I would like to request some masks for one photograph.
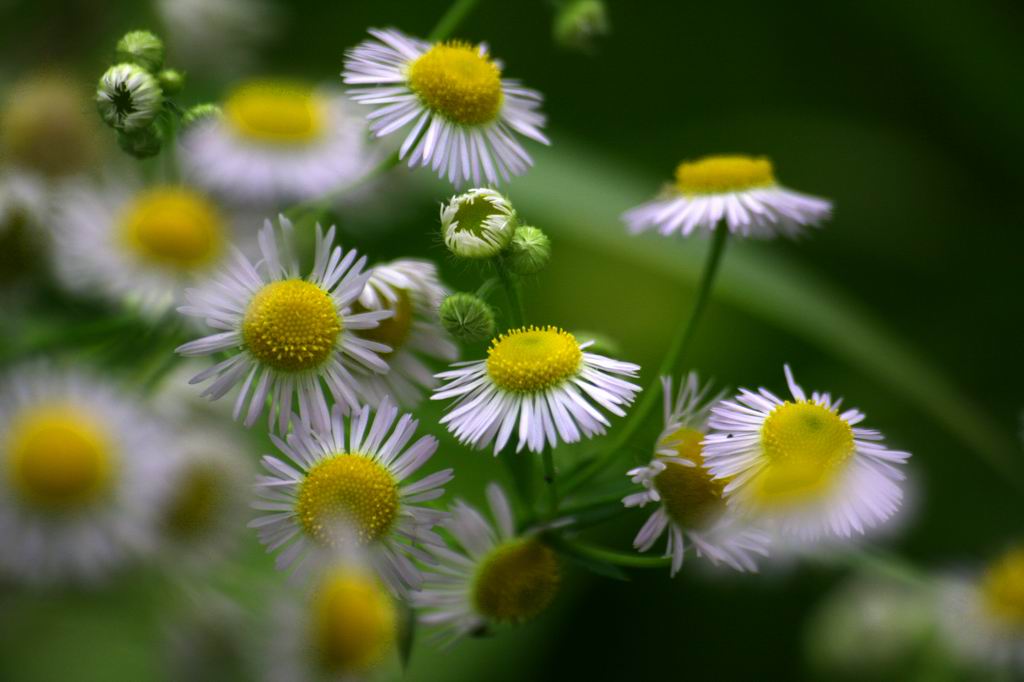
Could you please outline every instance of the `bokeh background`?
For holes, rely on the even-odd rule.
[[[507,189],[521,214],[552,235],[554,261],[526,290],[530,319],[604,333],[620,345],[620,356],[652,369],[688,307],[706,243],[627,237],[617,215],[653,194],[681,159],[725,151],[769,155],[785,185],[835,199],[835,220],[803,241],[732,244],[692,356],[693,366],[722,385],[783,387],[782,362],[790,362],[805,385],[843,395],[899,448],[913,451],[911,503],[894,533],[877,542],[922,570],[947,570],[984,560],[1021,535],[1024,462],[1020,449],[1024,179],[1024,97],[1022,93],[1024,6],[1011,0],[963,1],[608,2],[611,30],[587,51],[569,50],[551,37],[554,5],[536,0],[481,0],[457,36],[490,44],[510,75],[545,93],[553,146],[536,151],[536,168]],[[823,642],[821,604],[859,568],[807,562],[752,576],[711,576],[694,562],[674,581],[664,571],[632,572],[630,582],[614,582],[568,566],[565,590],[552,610],[532,624],[440,653],[418,640],[407,680],[798,679],[884,679],[974,679],[929,640],[880,667],[855,667],[867,650],[854,637],[836,653]],[[165,576],[142,570],[94,592],[28,593],[0,585],[0,680],[105,680],[183,679],[165,633],[190,617]],[[188,70],[187,103],[217,99],[231,81],[245,75],[279,74],[339,85],[343,53],[375,25],[424,35],[448,6],[443,1],[281,1],[263,19],[270,23],[241,64]],[[71,73],[87,98],[119,35],[133,28],[150,28],[168,37],[160,16],[148,2],[72,0],[0,1],[0,88],[45,66]],[[438,203],[451,191],[429,176],[399,168],[390,210],[337,214],[344,242],[379,259],[413,254],[437,259],[448,284],[473,286],[474,274],[447,260],[436,239]],[[252,536],[212,582],[245,613],[256,613],[281,580]],[[5,315],[4,365],[23,358],[20,340],[44,322],[96,314],[96,305],[38,286],[30,305]],[[235,628],[208,625],[190,649],[220,666],[209,679],[246,679],[243,641],[264,625],[243,618]],[[443,440],[440,459],[457,467],[456,493],[480,502],[483,483],[506,473],[495,460]],[[634,511],[595,532],[600,541],[625,549],[645,515]],[[649,450],[649,437],[620,458],[608,481]],[[74,359],[86,353],[69,342],[44,352]],[[436,408],[426,407],[422,421],[436,423]],[[112,134],[98,139],[116,157]],[[565,466],[579,453],[559,451]],[[253,434],[254,458],[265,445]]]

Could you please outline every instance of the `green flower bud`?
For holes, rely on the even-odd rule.
[[[478,188],[453,197],[441,210],[442,236],[447,247],[456,256],[469,259],[482,259],[494,257],[510,245],[517,223],[516,214],[507,198],[495,190]]]
[[[140,130],[129,131],[118,131],[117,136],[119,146],[127,153],[139,159],[149,158],[160,153],[163,143],[164,137],[160,129],[156,124]]]
[[[193,106],[187,110],[182,118],[182,126],[189,126],[206,119],[213,118],[221,116],[222,112],[221,108],[215,104],[209,103],[201,103]]]
[[[177,94],[184,88],[185,80],[185,76],[182,72],[172,69],[164,69],[158,73],[157,78],[162,90],[166,94]]]
[[[564,5],[555,17],[553,32],[556,42],[567,48],[586,52],[593,50],[595,39],[609,33],[610,27],[606,6],[602,0],[574,0]]]
[[[127,33],[118,41],[116,48],[116,57],[119,62],[133,63],[154,74],[162,68],[164,57],[164,44],[156,35],[148,31],[140,30]]]
[[[547,264],[550,259],[551,253],[550,241],[546,234],[538,228],[530,226],[521,226],[516,229],[506,255],[508,267],[515,273],[521,275],[532,275],[541,271]]]
[[[443,326],[452,336],[461,341],[471,343],[486,341],[494,336],[496,328],[495,316],[493,310],[485,301],[470,293],[458,292],[447,297],[442,303],[439,309],[439,317]]]
[[[110,67],[99,80],[96,99],[99,112],[104,121],[113,128],[129,132],[140,130],[147,127],[156,117],[161,109],[163,98],[162,91],[155,77],[137,65],[128,63],[123,63]]]

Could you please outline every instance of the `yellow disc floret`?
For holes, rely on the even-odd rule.
[[[553,551],[535,538],[510,541],[496,547],[482,561],[476,573],[472,591],[473,602],[476,610],[491,621],[514,623],[526,621],[538,615],[552,602],[560,584],[560,571],[557,559]]]
[[[710,472],[705,468],[701,443],[705,435],[695,429],[681,428],[662,439],[659,448],[670,448],[676,451],[678,457],[693,462],[693,467],[669,460],[663,460],[667,467],[654,478],[654,486],[660,496],[668,514],[679,525],[689,528],[700,527],[711,521],[724,508],[723,497],[724,481],[712,479]]]
[[[854,436],[851,426],[834,410],[812,401],[785,402],[775,408],[765,420],[761,430],[761,445],[766,464],[753,480],[755,493],[762,503],[784,503],[816,497],[829,489],[852,458],[855,449]]]
[[[500,111],[503,100],[500,67],[476,47],[464,42],[448,42],[435,45],[411,64],[408,73],[408,85],[417,95],[425,106],[457,124],[476,125],[487,123],[495,119]]]
[[[398,617],[393,601],[375,578],[365,573],[348,570],[338,570],[328,576],[313,595],[313,640],[323,668],[334,675],[363,672],[377,664],[393,646],[396,640]]]
[[[225,119],[239,136],[258,142],[284,145],[293,144],[303,144],[318,139],[323,133],[326,125],[327,107],[322,97],[318,95],[308,86],[286,81],[254,81],[236,88],[229,96],[223,107]]]
[[[294,511],[307,535],[324,545],[334,545],[352,533],[360,543],[373,542],[389,532],[397,519],[399,511],[399,496],[397,483],[391,473],[377,461],[365,455],[342,453],[327,458],[311,468],[299,488]]]
[[[508,331],[492,341],[488,351],[487,372],[496,385],[508,391],[521,392],[537,392],[559,384],[574,375],[578,371],[582,358],[582,352],[574,336],[559,328],[552,326],[539,328],[531,326]]]
[[[163,525],[168,535],[177,539],[187,539],[196,537],[201,535],[212,527],[223,502],[222,490],[225,483],[219,472],[213,467],[202,465],[194,465],[182,473],[170,497],[163,514]]]
[[[138,195],[127,206],[121,219],[121,233],[129,249],[144,262],[180,270],[192,270],[213,263],[223,251],[225,243],[224,221],[216,208],[203,196],[184,188],[167,186],[149,190]]]
[[[1008,552],[988,569],[982,581],[982,596],[987,610],[1008,627],[1018,630],[1024,630],[1024,547],[1018,547]]]
[[[711,194],[740,191],[773,185],[776,183],[774,176],[772,162],[766,158],[735,155],[737,156],[710,156],[694,161],[680,163],[675,172],[675,187],[681,193],[687,195]]]
[[[328,293],[315,284],[301,280],[285,280],[267,284],[254,296],[247,309],[242,323],[242,336],[248,350],[258,361],[274,369],[289,372],[297,372],[317,368],[330,357],[342,328],[342,322],[333,300]]]
[[[113,460],[112,444],[106,431],[94,417],[74,407],[50,406],[29,410],[15,418],[6,437],[10,481],[16,490],[26,502],[55,511],[63,511],[81,508],[97,500],[108,490],[113,478],[112,466]]]
[[[380,321],[377,327],[360,331],[359,335],[363,338],[388,345],[393,352],[399,350],[408,338],[413,322],[413,304],[409,294],[405,289],[397,291],[398,299],[390,306],[394,313],[393,317],[387,318]],[[365,312],[366,308],[358,304],[354,307],[356,313]]]

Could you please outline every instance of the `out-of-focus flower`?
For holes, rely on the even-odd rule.
[[[186,170],[202,185],[238,200],[267,202],[309,199],[344,186],[367,173],[378,158],[366,145],[366,124],[342,95],[290,81],[258,80],[242,83],[229,94],[222,107],[223,115],[192,121],[182,138],[181,157]]]
[[[164,48],[163,41],[150,31],[142,30],[136,30],[125,34],[118,42],[115,49],[116,58],[119,62],[135,64],[155,75],[160,71],[164,61]]]
[[[900,483],[906,477],[899,466],[905,463],[911,453],[889,450],[883,445],[881,432],[856,426],[865,418],[857,408],[838,412],[840,400],[833,400],[829,393],[813,393],[808,398],[786,365],[785,373],[793,401],[783,401],[762,387],[757,393],[744,389],[732,400],[726,400],[713,407],[709,423],[711,431],[703,442],[704,464],[716,479],[725,481],[724,493],[731,507],[777,526],[781,533],[810,541],[824,535],[843,537],[861,534],[889,519],[901,506],[903,495]]]
[[[556,41],[567,48],[588,52],[594,49],[595,40],[608,34],[610,27],[606,5],[602,0],[568,0],[557,12],[553,25],[553,34]]]
[[[234,231],[218,205],[201,192],[183,185],[156,185],[143,189],[119,177],[99,184],[75,184],[57,195],[52,226],[55,239],[53,257],[57,274],[69,289],[101,295],[117,303],[126,303],[152,318],[160,316],[172,306],[182,303],[185,287],[203,281],[230,262],[229,242]]]
[[[270,552],[280,550],[276,564],[282,571],[314,557],[317,549],[347,549],[347,544],[364,550],[370,563],[393,590],[401,594],[420,585],[422,575],[409,556],[423,557],[418,544],[444,544],[432,529],[445,514],[420,504],[441,497],[444,485],[452,479],[452,468],[436,472],[413,482],[406,481],[432,457],[439,444],[434,436],[424,436],[406,448],[419,423],[406,413],[395,425],[398,409],[386,398],[374,413],[365,406],[346,423],[339,406],[334,407],[328,427],[311,431],[300,422],[285,441],[275,437],[273,441],[290,462],[266,455],[262,461],[269,474],[258,479],[259,500],[254,507],[269,512],[250,523]]]
[[[684,161],[677,166],[675,183],[667,187],[661,197],[632,209],[622,215],[631,232],[641,232],[655,227],[664,237],[679,232],[684,238],[699,230],[712,232],[722,220],[732,233],[743,237],[770,238],[780,235],[796,238],[809,225],[815,226],[831,215],[832,205],[830,201],[793,191],[777,183],[771,161],[762,157],[734,156],[711,156],[692,161]]]
[[[536,274],[545,268],[551,256],[550,240],[544,232],[538,228],[530,226],[519,226],[515,231],[508,250],[507,259],[508,266],[514,273],[526,276]]]
[[[172,446],[161,426],[138,408],[136,398],[84,373],[31,367],[13,371],[0,381],[0,536],[5,548],[0,554],[0,573],[26,583],[97,582],[128,561],[153,549],[155,507],[164,486],[164,458]]]
[[[279,600],[274,611],[274,623],[267,646],[269,658],[265,666],[266,678],[272,682],[357,680],[364,679],[395,650],[402,618],[393,599],[375,575],[353,562],[333,564],[319,571],[308,593],[290,594]]]
[[[624,407],[631,404],[640,387],[619,377],[636,377],[640,366],[585,352],[590,342],[581,344],[568,332],[553,326],[531,327],[510,330],[492,340],[486,360],[455,363],[453,369],[436,375],[446,382],[431,396],[436,400],[457,398],[441,421],[463,443],[482,450],[493,442],[495,455],[504,448],[514,431],[518,432],[517,452],[527,445],[532,452],[541,452],[545,446],[555,447],[559,442],[572,443],[604,433],[609,422],[593,403],[618,416],[624,416]]]
[[[282,216],[280,238],[269,220],[259,234],[260,260],[255,264],[236,251],[231,264],[203,288],[186,290],[187,305],[178,309],[184,314],[205,320],[217,333],[180,346],[178,352],[189,357],[229,351],[232,355],[193,378],[192,384],[213,379],[203,394],[213,400],[221,398],[237,384],[243,384],[234,404],[234,416],[250,427],[266,408],[271,427],[286,433],[297,394],[301,422],[322,431],[328,429],[329,411],[322,386],[325,382],[335,400],[348,409],[359,407],[357,374],[388,372],[389,367],[379,354],[392,350],[389,346],[357,336],[354,332],[371,329],[393,314],[390,310],[352,313],[352,307],[372,273],[363,272],[366,257],[358,258],[354,249],[345,253],[333,244],[335,230],[332,226],[325,235],[318,225],[313,270],[305,280],[300,278],[299,266],[292,247],[292,224]]]
[[[664,397],[664,427],[658,438],[654,456],[649,464],[627,472],[632,481],[645,487],[643,492],[628,495],[622,502],[628,507],[643,506],[652,502],[660,504],[635,537],[634,547],[645,552],[668,530],[668,539],[665,556],[671,558],[671,575],[676,575],[683,563],[686,539],[692,543],[698,556],[706,558],[714,564],[725,564],[738,571],[757,571],[755,556],[768,554],[769,535],[727,511],[723,494],[724,482],[714,479],[705,465],[701,446],[707,427],[707,420],[713,400],[708,401],[708,387],[699,385],[697,373],[689,373],[673,397],[671,377],[662,377]]]
[[[456,359],[458,350],[439,322],[438,309],[445,293],[439,281],[436,267],[432,262],[410,259],[402,259],[370,268],[371,277],[357,300],[357,308],[361,310],[391,310],[395,315],[381,321],[377,327],[356,333],[364,338],[390,346],[392,350],[384,356],[390,368],[387,374],[362,377],[359,383],[363,399],[374,407],[390,394],[402,407],[413,408],[423,399],[423,389],[432,390],[437,382],[427,361],[441,360],[446,364]]]
[[[265,0],[156,0],[156,9],[167,30],[166,34],[171,62],[194,72],[216,76],[233,75],[251,69],[259,47],[272,38],[285,19],[279,6]]]
[[[452,197],[441,209],[441,233],[445,244],[451,253],[458,257],[470,259],[483,259],[493,257],[508,247],[511,242],[517,226],[516,213],[508,199],[493,189],[477,188]]]
[[[376,107],[369,116],[371,129],[379,138],[409,127],[400,149],[400,158],[408,158],[409,166],[428,166],[455,185],[491,183],[525,173],[533,161],[515,136],[519,134],[548,145],[542,130],[545,120],[539,109],[542,96],[512,80],[502,79],[502,66],[489,56],[486,46],[454,41],[432,44],[395,31],[371,29],[372,38],[349,51],[342,76],[346,85],[357,86],[350,91],[355,101]]]
[[[473,294],[462,292],[457,292],[444,299],[439,309],[439,316],[442,325],[452,336],[461,341],[468,343],[476,343],[491,339],[494,335],[496,330],[496,324],[494,311],[486,302]]]
[[[100,79],[96,94],[97,107],[102,118],[109,126],[126,133],[131,133],[143,130],[152,123],[160,112],[163,101],[163,94],[156,77],[138,65],[130,63],[121,63],[110,67]]]
[[[512,511],[504,491],[495,482],[487,485],[487,495],[493,523],[487,521],[477,509],[458,499],[451,508],[451,517],[443,525],[457,544],[455,548],[429,547],[436,566],[419,592],[412,594],[413,605],[422,610],[419,621],[425,625],[438,627],[439,638],[449,644],[462,637],[480,631],[490,624],[525,622],[539,615],[549,606],[557,594],[561,579],[559,564],[555,552],[533,536],[516,534]]]
[[[1018,545],[1006,552],[989,565],[980,575],[950,577],[943,580],[940,589],[939,618],[944,637],[957,655],[983,668],[1001,670],[1009,675],[1024,674],[1024,546]]]

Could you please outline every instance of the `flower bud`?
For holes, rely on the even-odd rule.
[[[138,65],[127,63],[121,63],[109,68],[100,79],[96,95],[96,99],[99,112],[104,121],[113,128],[129,132],[140,130],[147,127],[156,117],[161,109],[163,98],[161,89],[155,77]]]
[[[484,301],[473,294],[458,292],[447,297],[442,303],[439,310],[439,317],[443,326],[452,336],[461,341],[471,343],[486,341],[494,336],[496,328],[495,316],[491,307]]]
[[[122,150],[136,158],[141,159],[148,158],[159,154],[163,144],[164,137],[157,125],[151,125],[146,128],[129,132],[125,131],[118,131],[117,135],[118,143]]]
[[[116,48],[116,55],[117,61],[135,64],[154,74],[162,67],[164,58],[164,44],[156,35],[148,31],[140,30],[127,33],[118,41]]]
[[[187,127],[204,120],[221,116],[222,112],[221,108],[215,104],[209,103],[202,103],[190,107],[185,113],[182,118],[182,125]]]
[[[609,32],[610,28],[606,7],[602,0],[574,0],[563,6],[556,16],[553,27],[554,38],[560,44],[568,48],[583,51],[589,51],[593,49],[595,39],[605,35]]]
[[[172,69],[163,69],[157,75],[158,81],[162,90],[166,94],[171,95],[179,93],[184,88],[185,80],[185,76],[182,72]]]
[[[515,273],[521,275],[532,275],[541,271],[547,264],[550,259],[551,253],[550,241],[546,234],[538,228],[530,226],[520,226],[515,231],[506,256],[508,266]]]
[[[493,257],[508,247],[512,239],[517,223],[516,214],[507,198],[495,190],[478,188],[453,197],[441,210],[442,236],[447,247],[456,256],[469,259],[483,259]]]

